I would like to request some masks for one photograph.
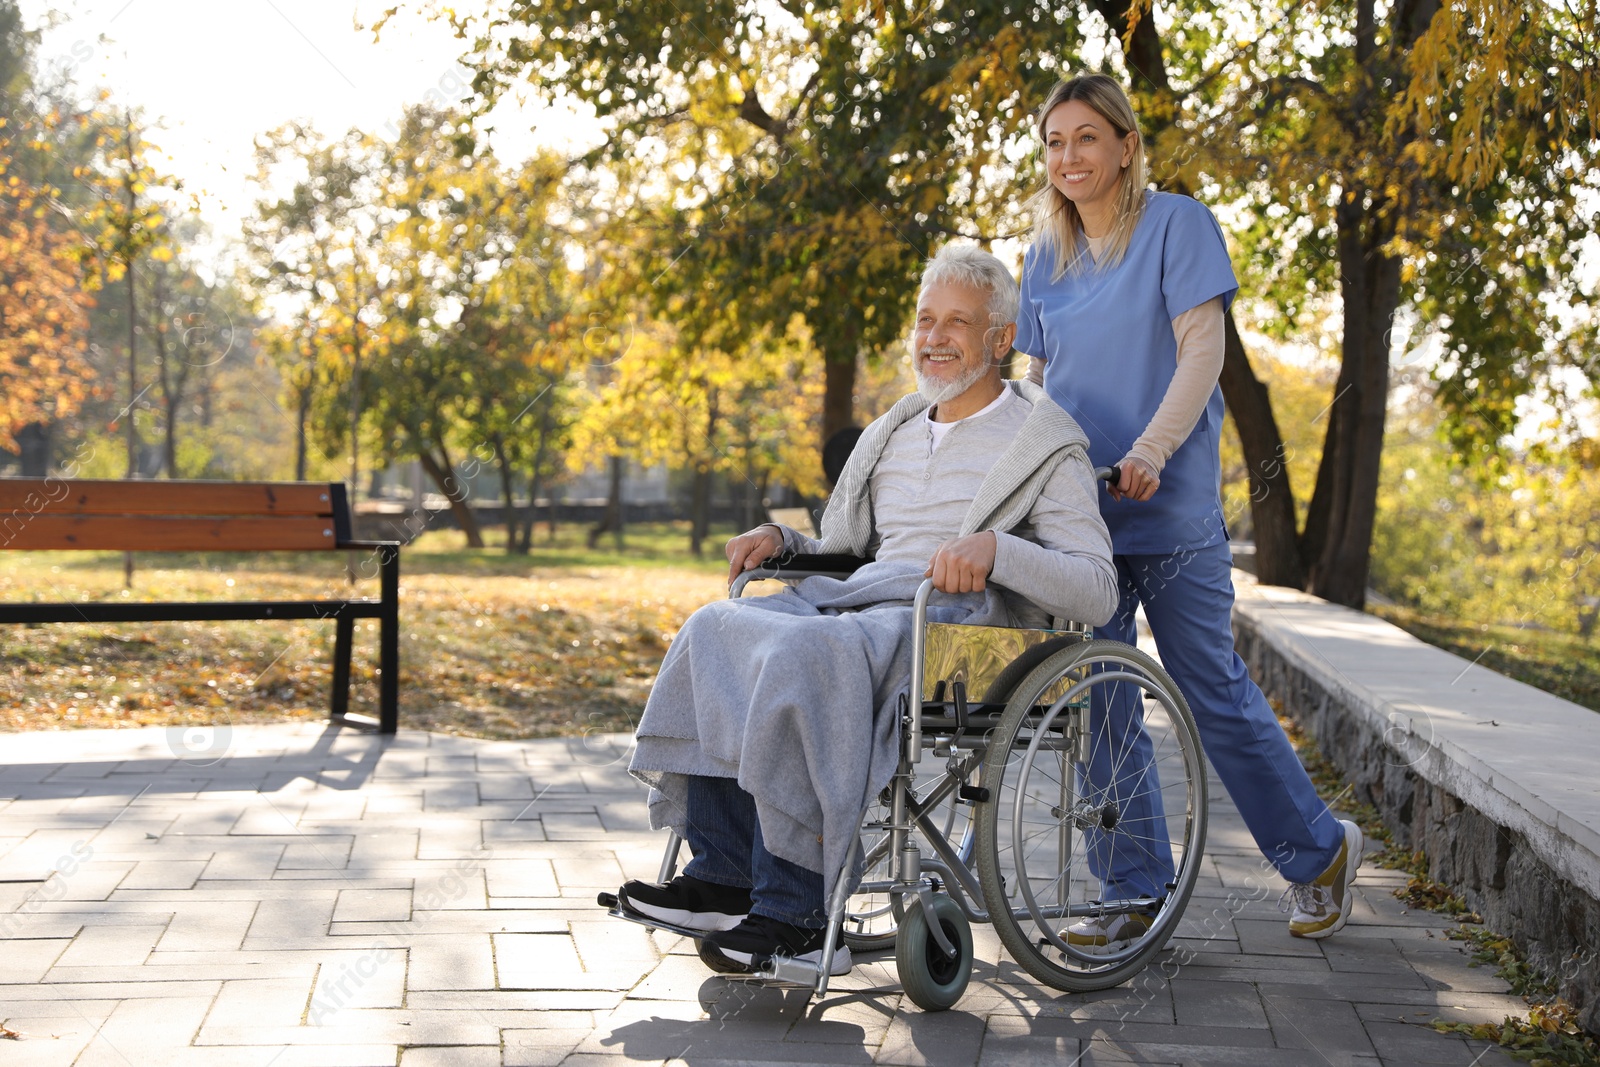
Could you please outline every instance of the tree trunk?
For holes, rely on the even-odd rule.
[[[352,318],[352,358],[350,392],[350,421],[351,505],[355,504],[355,495],[359,487],[359,435],[361,338],[359,318]],[[481,547],[481,537],[479,543],[470,547]],[[452,509],[456,505],[452,497]],[[446,496],[451,497],[450,493],[446,490]],[[450,465],[446,464],[447,472]]]
[[[606,506],[602,517],[589,531],[587,537],[587,547],[594,549],[605,532],[609,531],[613,534],[616,551],[621,551],[625,546],[624,539],[623,488],[626,461],[624,457],[617,455],[609,458],[610,481]]]
[[[1262,583],[1303,589],[1306,575],[1299,549],[1296,512],[1287,463],[1287,453],[1274,417],[1268,389],[1253,373],[1230,307],[1225,317],[1225,359],[1220,382],[1228,409],[1233,414],[1247,468],[1251,512],[1255,535],[1257,577]]]
[[[481,529],[476,516],[471,507],[466,486],[456,478],[448,454],[440,445],[440,451],[439,457],[433,455],[431,449],[421,448],[417,450],[418,459],[424,470],[435,483],[448,501],[453,515],[467,538],[467,548],[484,548]]]
[[[704,559],[704,541],[709,531],[712,473],[707,464],[697,463],[692,476],[690,500],[690,551],[696,559]]]
[[[690,519],[690,551],[696,559],[704,558],[704,541],[709,532],[712,479],[711,460],[703,458],[695,461],[691,490]],[[704,432],[704,443],[707,448],[715,448],[718,417],[718,391],[714,388],[707,388],[707,408]]]
[[[553,427],[553,404],[547,402],[540,412],[538,442],[527,476],[529,491],[529,507],[525,531],[519,546],[519,554],[527,555],[531,550],[531,543],[536,520],[536,505],[545,481],[545,471]],[[547,503],[549,538],[553,542],[555,533],[555,503],[551,498]]]
[[[128,354],[129,404],[126,410],[127,478],[135,478],[140,475],[138,441],[135,422],[135,409],[138,398],[136,348],[137,325],[136,274],[130,262],[126,273],[128,306]],[[131,214],[133,194],[130,189],[129,196]],[[131,575],[131,561],[128,569]]]
[[[536,508],[542,485],[542,479],[540,467],[535,464],[526,475],[529,496],[527,518],[518,541],[516,549],[517,555],[530,555],[533,534],[536,523]]]
[[[1132,31],[1131,38],[1125,39],[1129,15],[1136,5],[1136,0],[1094,0],[1094,6],[1116,34],[1123,48],[1124,60],[1135,82],[1135,89],[1167,91],[1169,86],[1160,37],[1150,8],[1142,6],[1140,16]]]
[[[307,430],[312,392],[312,386],[308,380],[307,384],[297,389],[296,442],[295,477],[296,481],[305,481],[307,474]]]
[[[26,424],[15,434],[19,451],[20,477],[42,478],[48,476],[51,462],[53,423],[36,423]]]
[[[824,354],[825,386],[823,413],[822,439],[825,443],[837,432],[853,425],[853,395],[857,372],[855,351],[853,347],[848,353],[831,351]]]
[[[167,340],[167,333],[163,319],[166,313],[163,295],[163,274],[155,270],[152,282],[152,331],[157,347],[158,384],[161,390],[165,422],[163,440],[163,466],[166,476],[171,480],[179,477],[176,456],[177,427],[192,365],[185,360],[180,360],[180,367],[175,374],[169,362],[171,354]]]
[[[494,434],[490,441],[501,477],[507,554],[518,554],[519,536],[522,524],[522,513],[514,504],[514,493],[513,470],[505,450],[503,438],[498,434]],[[529,500],[528,525],[532,525],[532,499]],[[525,547],[521,552],[526,553]]]
[[[1327,490],[1328,527],[1310,576],[1310,591],[1326,599],[1358,609],[1364,607],[1381,464],[1389,381],[1389,332],[1400,298],[1400,260],[1382,252],[1393,232],[1386,203],[1370,203],[1360,189],[1347,189],[1336,213],[1344,326],[1340,390],[1334,401],[1329,441],[1332,459]]]
[[[771,476],[770,471],[762,471],[757,478],[750,478],[747,474],[747,499],[749,503],[746,520],[745,529],[752,529],[770,520],[770,514],[767,510],[765,503]]]

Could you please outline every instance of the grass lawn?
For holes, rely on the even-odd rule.
[[[1600,711],[1600,646],[1594,639],[1556,632],[1495,625],[1478,625],[1426,615],[1398,605],[1372,606],[1369,610],[1422,640],[1498,672],[1595,711]]]
[[[695,607],[727,593],[720,545],[733,530],[715,532],[703,562],[688,556],[686,527],[663,524],[630,529],[624,553],[583,547],[583,527],[571,526],[552,544],[539,537],[530,557],[507,556],[502,549],[463,551],[455,531],[430,532],[402,552],[400,710],[402,727],[504,739],[632,728],[668,642]],[[260,722],[327,716],[333,623],[257,622],[0,626],[0,730]],[[350,596],[343,555],[293,554],[223,555],[139,554],[132,590],[123,591],[121,554],[0,552],[0,601],[227,599],[296,599]],[[376,620],[358,621],[351,710],[376,715]],[[356,595],[376,596],[375,579],[356,584]]]
[[[683,524],[631,527],[624,552],[584,547],[582,526],[564,528],[553,543],[540,536],[530,557],[508,556],[502,549],[464,550],[455,531],[429,532],[401,553],[401,726],[500,739],[632,729],[667,644],[690,612],[726,592],[721,545],[732,529],[713,532],[705,561],[690,558]],[[333,623],[261,622],[0,626],[0,731],[321,719],[327,715]],[[0,551],[0,601],[334,598],[351,594],[341,554],[139,554],[132,590],[123,590],[120,553],[31,553]],[[1386,605],[1372,610],[1421,639],[1591,709],[1600,710],[1600,647],[1575,636],[1506,627],[1479,627]],[[376,621],[358,622],[352,710],[376,715]],[[356,595],[376,595],[375,579],[356,585]]]

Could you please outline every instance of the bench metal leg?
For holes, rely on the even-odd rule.
[[[349,701],[351,657],[352,653],[354,618],[346,614],[337,616],[332,670],[331,717],[336,720],[347,716]]]
[[[381,549],[381,566],[380,667],[380,733],[393,734],[397,732],[398,718],[399,651],[399,611],[398,598],[399,576],[399,552],[397,546],[387,546]]]

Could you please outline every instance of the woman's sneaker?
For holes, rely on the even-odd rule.
[[[1085,918],[1064,930],[1064,939],[1069,946],[1091,955],[1108,955],[1118,952],[1148,932],[1154,921],[1154,917],[1137,911]]]
[[[701,958],[715,969],[727,971],[717,964],[722,961],[733,964],[736,972],[755,973],[775,957],[786,957],[802,963],[817,965],[821,962],[826,930],[802,928],[759,914],[751,914],[734,929],[708,936],[702,943]],[[828,973],[833,976],[847,974],[854,965],[850,950],[842,943],[832,954]]]
[[[681,928],[707,932],[732,930],[747,918],[751,905],[750,889],[707,882],[688,875],[680,875],[665,884],[632,880],[620,887],[617,895],[620,906],[637,914]]]
[[[1357,825],[1347,820],[1340,820],[1344,833],[1344,840],[1337,858],[1313,883],[1292,883],[1280,899],[1279,909],[1291,913],[1289,930],[1293,936],[1314,939],[1324,938],[1341,929],[1347,920],[1349,911],[1349,888],[1363,859],[1364,835]]]

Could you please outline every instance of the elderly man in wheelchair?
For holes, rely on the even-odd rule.
[[[1192,881],[1204,816],[1204,783],[1186,707],[1157,665],[1126,646],[1090,641],[1082,630],[1045,629],[1051,618],[1103,624],[1117,604],[1110,540],[1099,514],[1083,430],[1035,385],[1001,379],[1020,299],[1015,281],[997,258],[974,247],[946,247],[923,275],[911,352],[919,388],[864,431],[826,508],[819,540],[770,524],[729,541],[730,583],[775,573],[790,582],[781,593],[713,602],[690,617],[667,653],[638,729],[631,772],[651,786],[651,825],[675,831],[658,882],[634,880],[600,899],[617,916],[694,936],[703,960],[719,973],[826,990],[828,978],[852,969],[851,948],[895,946],[902,983],[923,1008],[948,1008],[965,987],[973,956],[970,920],[990,922],[1025,969],[1057,988],[1098,988],[1125,979],[1165,942]],[[913,788],[923,757],[946,762],[930,789]],[[693,857],[673,878],[680,836]],[[949,840],[959,811],[964,833]]]

